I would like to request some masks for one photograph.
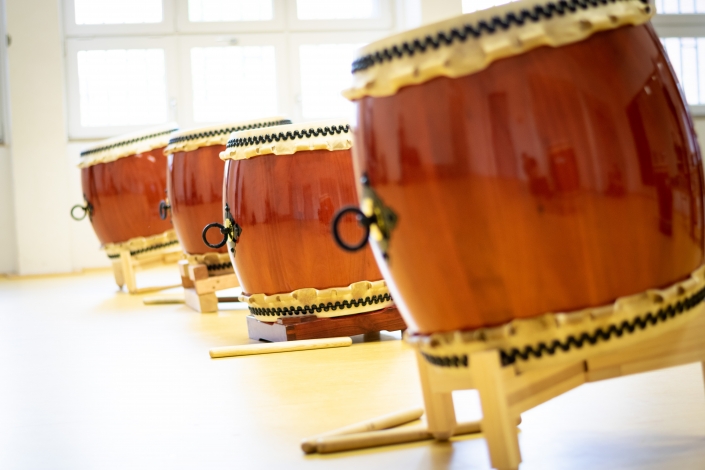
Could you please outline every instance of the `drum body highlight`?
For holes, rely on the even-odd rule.
[[[226,247],[211,248],[204,244],[202,237],[203,228],[209,223],[222,217],[223,201],[224,162],[219,158],[220,153],[225,150],[227,141],[231,133],[237,131],[284,124],[291,122],[281,117],[272,117],[258,120],[230,123],[207,127],[181,130],[173,134],[164,152],[168,159],[167,170],[167,178],[168,208],[179,240],[187,255],[204,255],[208,253],[220,254],[220,256],[197,256],[199,262],[205,263],[209,268],[226,267],[220,270],[232,273]],[[162,216],[167,217],[167,211],[163,211]]]
[[[226,151],[220,156],[226,160],[224,199],[232,219],[242,230],[236,245],[230,241],[230,255],[251,312],[260,321],[274,321],[281,316],[296,315],[337,316],[376,310],[391,306],[391,300],[370,248],[350,256],[336,246],[330,235],[331,222],[338,209],[357,203],[351,152],[351,136],[346,123],[334,121],[300,125],[279,126],[259,130],[234,133]],[[354,217],[342,222],[342,229],[352,234],[359,233]]]
[[[160,219],[158,207],[159,202],[164,196],[166,185],[165,171],[166,161],[163,151],[168,141],[168,137],[177,127],[173,124],[135,134],[122,136],[102,142],[82,152],[80,162],[82,186],[91,222],[98,238],[110,257],[119,247],[132,248],[136,250],[155,249],[178,243],[172,235],[171,221]]]
[[[424,72],[424,53],[415,57],[416,74],[392,84],[395,57],[380,64],[373,53],[400,42],[394,38],[367,47],[356,62],[356,87],[347,93],[357,104],[358,126],[355,131],[356,176],[365,175],[369,187],[397,216],[397,224],[387,241],[386,260],[379,248],[374,252],[409,327],[422,335],[500,326],[516,320],[595,307],[654,288],[663,288],[685,279],[703,263],[703,177],[701,157],[691,119],[664,50],[648,21],[649,3],[633,1],[618,12],[596,9],[588,11],[596,18],[601,15],[615,26],[603,26],[580,41],[570,41],[557,47],[530,47],[518,52],[497,52],[500,57],[467,73],[455,72],[453,53],[435,61],[447,69],[442,73]],[[525,25],[507,29],[519,39],[533,23],[527,20]],[[520,7],[509,5],[492,10],[498,17]],[[575,29],[588,20],[576,18]],[[462,29],[460,19],[448,21]],[[439,54],[429,48],[425,55]]]

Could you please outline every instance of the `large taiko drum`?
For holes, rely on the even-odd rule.
[[[283,117],[262,118],[262,119],[197,128],[183,129],[173,133],[164,152],[168,159],[167,168],[167,200],[159,203],[161,218],[167,218],[170,211],[172,222],[179,240],[190,264],[203,264],[207,266],[210,275],[232,273],[233,269],[225,246],[218,248],[209,248],[202,242],[202,232],[205,225],[222,217],[223,208],[222,195],[225,163],[219,158],[220,153],[225,150],[231,132],[291,123]]]
[[[649,22],[654,5],[646,0],[545,3],[522,1],[451,19],[375,42],[362,49],[353,64],[353,87],[345,93],[357,106],[354,154],[363,202],[361,220],[370,228],[375,254],[399,308],[429,362],[445,366],[463,364],[472,348],[499,347],[504,364],[545,360],[564,355],[655,334],[703,310],[703,176],[701,157],[691,118],[664,50]]]
[[[107,254],[112,259],[119,258],[122,251],[129,250],[132,255],[153,254],[161,250],[172,249],[178,242],[170,221],[160,218],[158,205],[164,196],[166,188],[166,158],[163,153],[171,133],[177,129],[177,125],[173,123],[102,141],[82,151],[79,165],[82,173],[82,186],[85,202],[85,206],[75,206],[72,210],[73,218],[88,215],[96,234]]]
[[[335,317],[379,310],[392,306],[392,300],[370,249],[349,255],[336,246],[330,235],[330,225],[337,210],[357,202],[351,151],[352,141],[348,123],[339,121],[322,122],[279,126],[234,133],[221,157],[226,161],[224,189],[225,227],[230,230],[228,237],[229,252],[251,314],[260,321],[273,322],[282,317],[302,316]],[[349,238],[359,232],[354,217],[340,223]]]

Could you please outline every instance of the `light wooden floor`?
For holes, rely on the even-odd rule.
[[[0,469],[323,469],[489,469],[485,441],[477,437],[461,438],[445,444],[426,442],[327,456],[303,456],[297,444],[303,437],[400,409],[422,404],[412,351],[393,335],[384,335],[381,342],[359,343],[347,348],[214,360],[208,358],[209,347],[248,343],[243,310],[231,310],[213,314],[198,314],[181,305],[143,306],[141,297],[117,292],[108,270],[83,275],[21,279],[0,279]],[[520,439],[525,469],[705,469],[705,393],[699,364],[586,385],[524,414]],[[476,395],[469,391],[455,397],[461,419],[479,418]],[[177,275],[174,269],[150,273],[153,280]]]

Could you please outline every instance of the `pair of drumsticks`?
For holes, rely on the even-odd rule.
[[[302,441],[301,448],[307,454],[317,452],[321,454],[368,448],[380,446],[407,443],[433,439],[433,435],[428,430],[424,423],[412,426],[395,429],[397,427],[420,419],[425,411],[420,408],[415,408],[393,413],[344,427],[308,438]],[[481,432],[481,421],[471,421],[457,424],[454,431],[453,436],[476,433]]]

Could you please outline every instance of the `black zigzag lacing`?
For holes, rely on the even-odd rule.
[[[169,134],[178,130],[179,129],[172,129],[152,134],[146,135],[136,138],[124,141],[117,142],[106,146],[95,148],[81,152],[80,155],[81,157],[85,157],[92,154],[97,153],[119,147],[130,145],[138,142],[157,137]]]
[[[169,141],[169,145],[171,145],[182,142],[187,141],[205,138],[214,137],[239,131],[262,128],[282,125],[291,124],[291,121],[287,119],[283,119],[275,121],[255,123],[241,126],[237,126],[203,132],[175,137]]]
[[[312,314],[350,308],[361,307],[368,305],[377,304],[391,301],[392,299],[389,293],[379,295],[375,295],[361,299],[345,300],[341,302],[337,301],[334,303],[329,302],[325,304],[322,303],[317,305],[277,308],[265,308],[249,307],[250,313],[257,316],[270,316],[277,317]]]
[[[608,341],[614,337],[620,338],[625,334],[630,334],[664,322],[690,310],[705,301],[705,287],[694,294],[675,304],[659,309],[655,314],[648,312],[642,317],[637,317],[631,320],[625,320],[617,325],[611,325],[605,329],[599,328],[591,334],[583,333],[578,336],[570,336],[562,341],[556,339],[548,344],[542,342],[535,346],[529,345],[520,349],[516,348],[500,351],[502,366],[512,365],[519,360],[525,361],[531,358],[541,358],[544,354],[553,355],[558,351],[567,352],[573,349],[580,349],[587,343],[592,346],[600,342]],[[422,353],[428,362],[434,365],[442,367],[468,367],[468,355],[452,356],[435,356]]]
[[[216,271],[223,270],[228,268],[232,268],[232,263],[228,261],[229,262],[225,262],[218,264],[207,265],[207,270],[210,271]]]
[[[134,251],[130,251],[130,255],[134,256],[143,253],[174,245],[179,243],[178,240],[173,240],[168,242],[140,249]],[[110,254],[107,256],[111,259],[119,258],[121,254]]]
[[[504,17],[495,16],[488,21],[482,20],[475,24],[466,24],[458,28],[454,28],[449,31],[441,31],[433,35],[389,47],[358,58],[352,63],[352,74],[379,64],[406,56],[410,57],[417,53],[423,53],[429,48],[435,50],[442,46],[447,46],[459,41],[464,43],[469,37],[477,38],[485,34],[492,34],[499,30],[506,30],[513,26],[522,26],[527,20],[535,23],[545,19],[550,19],[555,15],[562,16],[567,13],[574,13],[579,10],[585,10],[613,3],[618,3],[630,0],[562,0],[549,2],[516,12],[509,12]],[[643,4],[648,4],[648,0],[640,0]],[[647,6],[647,13],[651,10]]]
[[[324,136],[345,133],[349,133],[349,125],[343,125],[339,126],[326,126],[322,128],[315,128],[282,132],[275,134],[266,134],[258,136],[231,139],[227,144],[227,148],[240,147],[259,144],[283,141],[315,137],[320,135]]]

